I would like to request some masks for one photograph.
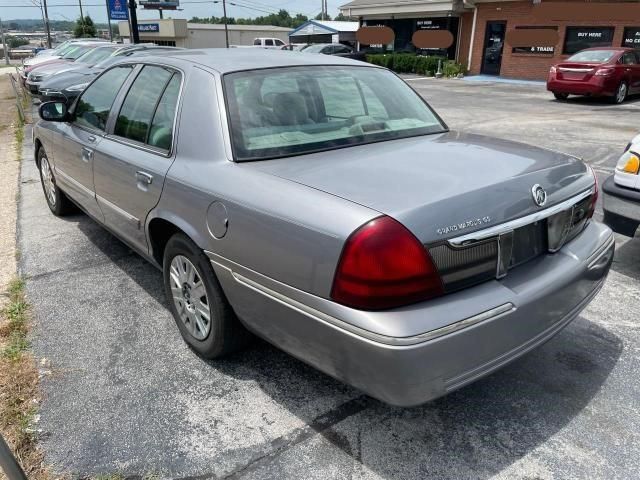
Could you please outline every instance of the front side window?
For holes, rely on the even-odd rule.
[[[281,46],[285,45],[285,44],[282,40],[278,39],[275,39],[276,45]]]
[[[628,65],[632,65],[637,63],[635,54],[632,52],[627,52],[623,55],[622,59],[622,63]]]
[[[223,80],[228,107],[230,128],[236,160],[253,160],[296,155],[367,143],[444,132],[446,128],[423,100],[400,79],[386,70],[368,67],[307,66],[270,69],[231,73],[224,76]]]
[[[146,143],[152,119],[160,98],[173,74],[172,70],[158,66],[147,65],[142,70],[133,83],[123,103],[116,121],[114,134],[137,142]]]
[[[568,54],[573,54],[585,49],[595,47],[611,46],[613,41],[614,27],[567,27],[565,37],[564,48],[563,53]]]
[[[101,76],[87,88],[77,102],[75,109],[75,123],[80,126],[96,129],[104,131],[109,113],[118,92],[134,67],[128,66],[117,67],[106,72]]]
[[[266,39],[265,42],[265,46],[273,46],[274,44],[273,40],[269,39]]]

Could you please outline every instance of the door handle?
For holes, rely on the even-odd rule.
[[[90,141],[91,143],[95,142],[96,138],[94,135],[90,135],[87,139],[89,143]]]
[[[136,180],[144,184],[148,185],[152,183],[153,177],[152,175],[142,171],[137,171],[136,174]]]
[[[93,158],[93,154],[95,152],[91,149],[87,147],[83,147],[82,150],[82,160],[86,162],[90,162]]]

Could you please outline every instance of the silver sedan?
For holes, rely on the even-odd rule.
[[[96,79],[67,111],[65,103],[43,103],[35,133],[35,159],[40,170],[46,200],[53,214],[62,215],[78,206],[163,271],[168,305],[185,340],[198,354],[211,359],[238,349],[252,332],[320,370],[389,403],[408,407],[444,395],[501,367],[551,338],[577,316],[603,285],[615,252],[612,231],[592,219],[598,192],[595,175],[582,161],[569,155],[503,140],[452,132],[422,98],[390,71],[347,59],[274,51],[216,49],[178,52],[166,55],[132,58],[113,66]]]

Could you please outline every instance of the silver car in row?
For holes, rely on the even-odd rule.
[[[611,229],[591,219],[599,190],[592,170],[574,156],[499,139],[450,131],[424,100],[391,71],[348,59],[252,49],[178,51],[169,55],[132,58],[112,67],[97,78],[68,110],[64,103],[47,102],[39,107],[42,119],[35,128],[35,159],[40,170],[45,197],[53,214],[63,215],[76,205],[163,271],[168,305],[185,340],[198,354],[212,359],[240,347],[246,339],[248,330],[328,374],[392,405],[411,406],[441,396],[492,372],[551,338],[577,316],[603,285],[615,252]]]

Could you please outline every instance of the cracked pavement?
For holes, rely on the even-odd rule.
[[[227,478],[242,479],[302,478],[309,479],[561,479],[626,479],[638,477],[640,446],[640,340],[637,309],[640,293],[640,239],[617,238],[618,250],[613,269],[602,291],[580,317],[548,343],[496,373],[446,397],[417,408],[393,408],[369,398],[260,341],[241,353],[219,361],[203,361],[186,347],[166,306],[160,273],[82,213],[61,219],[51,216],[41,191],[27,130],[23,155],[18,228],[21,272],[27,276],[27,294],[36,320],[31,339],[36,357],[50,361],[49,371],[43,371],[40,444],[54,471],[74,477],[112,473],[191,479]],[[604,179],[640,122],[640,99],[616,108],[599,101],[581,100],[558,103],[541,87],[420,79],[411,82],[454,129],[493,134],[583,155]],[[621,123],[621,112],[636,120]]]

